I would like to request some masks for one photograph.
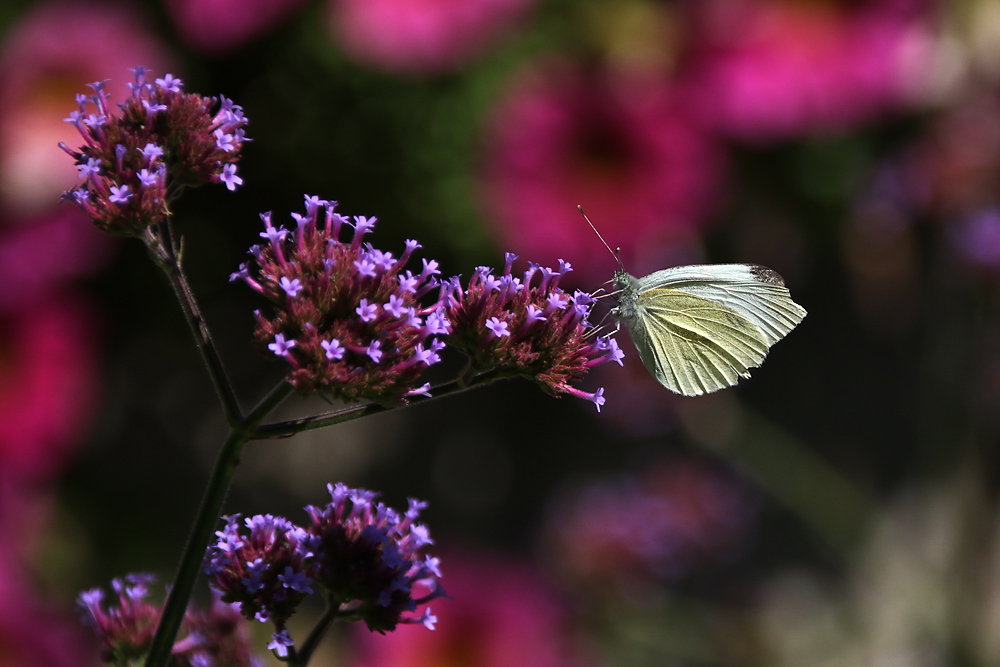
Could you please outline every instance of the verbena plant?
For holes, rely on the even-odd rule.
[[[229,279],[243,282],[263,298],[262,309],[256,312],[255,342],[261,351],[287,366],[287,376],[249,411],[243,411],[184,272],[170,208],[186,188],[214,182],[235,191],[244,181],[236,174],[248,120],[232,101],[183,92],[182,81],[169,75],[151,80],[149,71],[136,66],[127,101],[111,109],[104,82],[89,84],[94,94],[77,96],[78,107],[66,120],[78,128],[84,142],[76,149],[60,144],[77,165],[83,184],[64,195],[107,233],[139,239],[172,286],[213,383],[229,427],[164,606],[146,602],[151,576],[134,573],[112,583],[118,601],[107,606],[100,588],[82,593],[79,601],[100,639],[104,661],[117,665],[220,667],[252,664],[248,636],[240,616],[274,624],[269,650],[291,665],[305,665],[331,622],[363,621],[371,631],[388,632],[401,623],[419,623],[433,630],[436,620],[426,603],[445,595],[438,560],[426,553],[432,542],[427,528],[416,521],[425,504],[412,498],[402,514],[377,502],[375,492],[330,484],[331,502],[324,507],[307,507],[308,520],[302,527],[278,515],[228,516],[219,530],[219,512],[246,442],[282,437],[437,398],[505,378],[528,377],[551,395],[570,394],[590,400],[600,409],[604,389],[589,394],[575,386],[593,366],[624,357],[614,338],[600,335],[588,319],[594,299],[586,293],[562,291],[559,279],[572,268],[562,260],[556,270],[529,263],[524,273],[514,273],[515,256],[507,253],[502,273],[478,266],[464,284],[459,277],[442,278],[438,262],[425,258],[408,270],[421,244],[409,239],[399,255],[377,249],[365,238],[374,231],[376,218],[342,216],[335,202],[306,195],[304,214],[293,213],[287,226],[262,213],[263,228],[246,261]],[[342,409],[290,421],[266,422],[273,410],[292,393],[317,394],[349,403]],[[306,595],[319,591],[328,607],[306,639],[295,643],[285,624]],[[468,361],[454,379],[435,386],[422,380],[425,371],[453,349]],[[218,594],[208,610],[187,609],[200,570]]]

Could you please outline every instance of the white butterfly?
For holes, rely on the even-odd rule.
[[[628,332],[646,368],[668,389],[687,396],[700,395],[735,385],[740,377],[749,377],[749,368],[760,366],[772,345],[789,333],[806,315],[806,310],[793,301],[780,275],[764,266],[742,264],[683,266],[657,271],[638,280],[623,270],[616,271],[614,279],[618,303],[615,313]]]
[[[613,313],[628,332],[645,366],[663,386],[679,394],[697,396],[735,385],[741,377],[749,377],[749,369],[760,366],[772,346],[790,332],[806,315],[806,310],[793,301],[779,273],[762,266],[746,264],[691,265],[660,270],[639,279],[627,273],[619,261],[620,269],[615,272],[613,281],[618,304]]]

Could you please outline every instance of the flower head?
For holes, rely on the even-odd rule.
[[[78,82],[94,80],[124,69],[138,60],[159,68],[168,68],[171,59],[167,48],[143,18],[140,8],[133,3],[35,2],[22,4],[23,11],[10,15],[12,21],[5,23],[0,58],[0,205],[5,225],[15,219],[22,221],[50,214],[58,205],[58,194],[77,183],[77,171],[61,152],[52,149],[60,141],[74,142],[75,130],[61,120],[66,117],[66,99],[70,99]],[[123,95],[115,95],[116,103]]]
[[[116,110],[108,106],[104,81],[89,84],[94,94],[78,97],[78,107],[65,120],[76,127],[85,142],[76,151],[63,144],[59,144],[75,160],[83,180],[81,186],[63,196],[89,214],[98,227],[109,233],[135,236],[151,225],[163,220],[170,200],[184,187],[210,182],[223,183],[231,190],[243,181],[235,172],[244,136],[243,126],[248,122],[239,106],[224,98],[219,100],[181,92],[181,81],[169,75],[152,80],[148,70],[138,66],[133,70],[135,81],[129,84],[132,94]]]
[[[467,356],[476,371],[497,370],[501,376],[523,376],[535,381],[550,394],[568,393],[593,401],[599,410],[604,401],[603,388],[591,394],[570,385],[582,379],[591,367],[609,361],[619,362],[624,355],[613,338],[595,335],[595,329],[588,320],[593,297],[579,291],[570,296],[559,287],[560,278],[572,269],[561,259],[559,271],[531,264],[520,278],[511,273],[515,256],[509,254],[503,275],[495,276],[488,267],[478,267],[465,290],[455,278],[446,287],[446,315],[452,330],[445,340]]]
[[[238,603],[244,618],[271,621],[279,633],[285,629],[285,623],[305,596],[312,592],[311,584],[316,569],[313,563],[315,540],[301,528],[284,518],[270,515],[255,515],[240,523],[238,514],[226,518],[226,526],[215,534],[220,538],[207,551],[204,567],[212,586],[221,592],[222,602]]]
[[[434,624],[432,615],[412,616],[417,607],[445,594],[436,581],[440,575],[437,559],[424,555],[425,548],[432,543],[426,527],[415,522],[425,504],[411,499],[408,510],[403,515],[375,501],[376,493],[339,484],[328,486],[333,501],[324,507],[306,506],[311,522],[305,529],[281,517],[256,515],[240,524],[238,516],[228,517],[226,526],[216,533],[219,539],[206,553],[205,570],[213,587],[221,591],[221,600],[238,604],[244,617],[273,622],[275,629],[269,647],[282,657],[288,654],[294,643],[284,624],[304,597],[318,588],[337,606],[340,618],[364,621],[371,630],[381,632],[392,631],[398,623]]]
[[[328,486],[333,501],[322,508],[311,506],[306,508],[311,518],[310,533],[317,538],[319,553],[316,580],[341,607],[342,613],[363,621],[370,630],[382,633],[394,630],[398,623],[417,623],[433,629],[434,618],[427,607],[421,616],[405,615],[416,611],[417,607],[445,594],[438,581],[440,574],[438,559],[426,556],[425,548],[433,543],[425,526],[415,522],[425,504],[410,498],[408,510],[402,515],[375,500],[376,494],[338,484]]]
[[[100,641],[102,660],[109,664],[131,664],[143,660],[150,647],[162,609],[146,600],[154,576],[147,574],[130,574],[112,581],[112,588],[117,597],[117,601],[105,607],[104,591],[97,588],[79,594],[78,603],[85,623],[93,627]],[[176,641],[172,649],[173,664],[185,667],[203,667],[208,664],[223,667],[234,667],[252,664],[254,660],[249,651],[249,634],[236,609],[215,599],[207,610],[188,609],[182,624],[183,637]]]
[[[424,259],[421,273],[402,270],[419,244],[411,240],[398,258],[363,241],[374,227],[376,218],[355,217],[353,223],[334,211],[337,203],[306,196],[306,215],[293,215],[294,229],[273,226],[270,214],[262,215],[266,228],[260,235],[264,243],[251,249],[251,260],[234,275],[271,301],[271,314],[257,313],[256,337],[261,346],[282,357],[290,366],[289,381],[302,392],[319,392],[348,401],[363,399],[389,404],[405,401],[425,367],[437,362],[441,344],[434,336],[448,331],[448,322],[439,303],[437,262]]]

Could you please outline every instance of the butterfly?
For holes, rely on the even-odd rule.
[[[654,272],[641,278],[634,277],[625,270],[616,252],[612,251],[619,264],[612,281],[617,305],[612,311],[620,326],[624,325],[646,368],[662,385],[674,392],[687,396],[702,395],[735,385],[741,378],[749,377],[749,369],[760,366],[772,345],[779,341],[804,319],[807,310],[793,301],[780,274],[768,268],[751,264],[719,264],[680,266]]]

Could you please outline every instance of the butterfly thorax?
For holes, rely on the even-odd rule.
[[[615,272],[613,280],[614,288],[614,293],[616,298],[617,304],[615,311],[616,316],[627,321],[635,317],[636,303],[639,291],[639,283],[638,279],[623,270],[620,269]]]

